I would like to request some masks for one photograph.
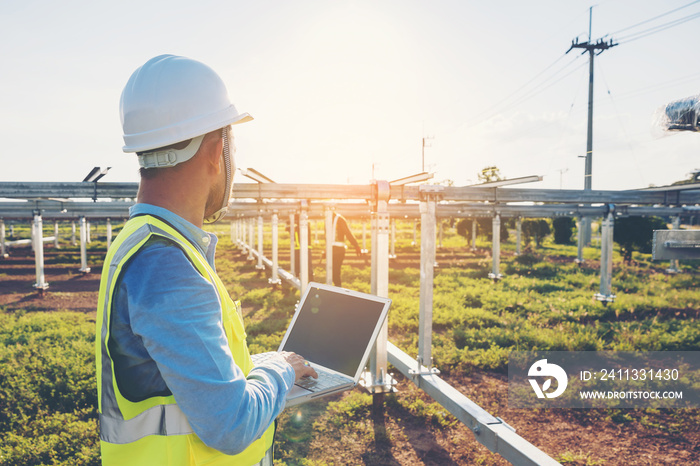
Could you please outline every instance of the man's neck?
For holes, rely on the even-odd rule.
[[[168,210],[188,221],[197,227],[202,228],[206,198],[202,201],[197,201],[203,197],[195,190],[187,189],[190,183],[184,182],[180,183],[176,180],[169,180],[168,177],[157,177],[159,178],[145,179],[141,180],[137,197],[137,202],[151,204]]]

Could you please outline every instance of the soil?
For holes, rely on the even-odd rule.
[[[508,408],[507,399],[507,377],[501,373],[469,373],[442,376],[449,384],[490,413],[503,419],[523,438],[562,463],[574,465],[700,465],[700,431],[698,410],[656,411],[652,413],[642,410],[545,410]],[[477,464],[500,465],[509,463],[479,443],[470,429],[458,422],[446,428],[417,419],[399,403],[386,403],[383,412],[364,420],[367,436],[340,436],[340,430],[329,428],[305,441],[304,454],[316,464],[419,465],[466,465]],[[46,247],[45,252],[47,290],[42,292],[32,287],[36,280],[34,258],[30,248],[13,248],[8,258],[0,258],[0,305],[9,311],[23,309],[29,311],[73,310],[94,316],[99,285],[100,267],[94,267],[87,275],[79,272],[80,255]],[[432,399],[399,374],[395,374],[399,382],[397,398],[401,400],[423,399],[428,404]],[[324,410],[329,402],[350,395],[344,394],[327,400],[306,405],[299,413]],[[65,258],[72,254],[76,265],[67,267]],[[444,257],[446,263],[455,258]]]

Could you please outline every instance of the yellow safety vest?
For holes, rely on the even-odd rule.
[[[173,396],[156,396],[137,402],[128,401],[119,391],[108,343],[110,335],[110,318],[115,290],[124,266],[153,235],[169,239],[180,247],[194,266],[217,290],[222,309],[222,322],[234,360],[247,377],[253,365],[246,343],[246,336],[238,302],[234,303],[219,278],[203,256],[181,233],[156,217],[145,215],[130,219],[115,240],[107,254],[102,272],[97,313],[96,352],[97,377],[102,463],[107,466],[202,465],[251,465],[260,461],[273,442],[274,425],[270,426],[261,437],[239,454],[231,456],[206,446],[193,431]]]

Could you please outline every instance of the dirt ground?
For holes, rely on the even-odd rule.
[[[657,412],[651,413],[641,410],[542,410],[509,408],[507,401],[507,377],[501,374],[473,373],[446,376],[446,381],[490,413],[503,419],[522,437],[566,465],[700,465],[700,429],[697,410]],[[336,435],[329,431],[308,440],[308,458],[335,464],[406,465],[430,465],[509,464],[505,460],[483,447],[468,428],[460,423],[445,429],[413,420],[410,414],[395,406],[387,406],[383,416],[366,420],[366,428],[373,442]],[[79,255],[50,248],[45,249],[47,291],[39,292],[31,286],[36,282],[34,258],[30,248],[14,248],[8,258],[0,258],[0,305],[8,310],[23,309],[29,311],[73,310],[94,315],[101,269],[94,266],[89,274],[79,273]],[[418,397],[429,403],[432,399],[404,378],[399,377],[399,397]],[[75,266],[65,266],[66,255],[75,255]]]

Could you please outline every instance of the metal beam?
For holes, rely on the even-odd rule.
[[[535,446],[516,434],[515,430],[499,418],[493,416],[425,367],[417,367],[417,361],[388,341],[387,345],[388,361],[415,384],[429,395],[459,420],[472,430],[477,440],[491,451],[499,454],[514,465],[521,466],[552,466],[560,464]]]
[[[683,205],[700,203],[700,190],[687,189],[678,191],[678,187],[661,188],[657,191],[643,190],[607,191],[599,190],[553,190],[512,188],[456,187],[444,187],[443,198],[454,201],[493,202],[520,202],[524,201],[570,203],[576,204],[593,203]],[[135,199],[138,189],[138,183],[41,182],[0,182],[0,198],[29,199],[71,198],[80,199]],[[372,199],[374,185],[279,184],[235,183],[232,195],[233,199],[306,199],[310,200],[349,199]],[[405,201],[409,200],[420,201],[420,186],[391,186],[391,199]]]

